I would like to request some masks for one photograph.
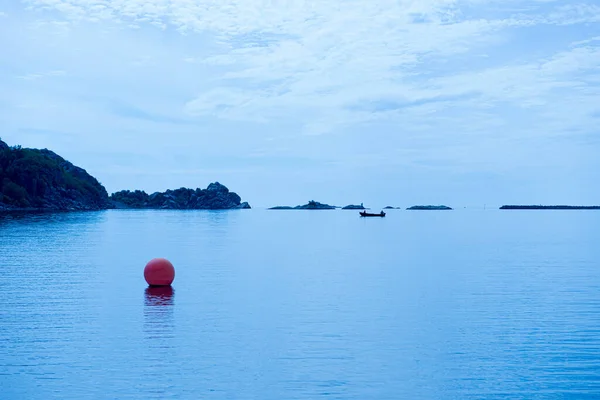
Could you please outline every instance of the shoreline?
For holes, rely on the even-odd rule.
[[[75,208],[67,209],[61,208],[7,207],[0,203],[0,214],[25,213],[57,213],[88,212],[95,212],[111,210],[119,210],[126,211],[131,210],[172,211],[222,211],[251,209],[242,207],[222,208],[177,208],[145,207],[131,207],[115,206],[103,208]],[[492,206],[486,210],[600,210],[600,206],[596,205],[592,206],[550,205],[504,205],[497,208]],[[351,209],[346,209],[336,206],[318,208],[288,207],[284,206],[268,207],[257,207],[256,209],[279,211],[312,211],[327,210],[356,211]],[[404,209],[405,211],[416,210],[429,210],[433,211],[438,210],[453,210],[453,208],[442,208],[422,206],[415,206]],[[401,211],[402,207],[394,208],[383,208],[387,210],[391,209]],[[365,208],[361,210],[367,210],[372,208]]]

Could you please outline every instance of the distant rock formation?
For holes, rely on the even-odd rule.
[[[500,207],[500,209],[517,210],[535,210],[540,209],[563,210],[576,210],[583,209],[587,210],[592,209],[600,209],[600,206],[580,206],[558,205],[504,205]]]
[[[295,209],[299,209],[318,210],[330,209],[334,209],[337,207],[311,200],[307,204],[299,206],[296,206]]]
[[[246,202],[241,202],[240,196],[233,192],[230,192],[228,188],[218,182],[210,183],[206,189],[196,189],[182,188],[174,190],[168,190],[165,192],[157,192],[149,195],[144,191],[137,190],[133,191],[125,190],[114,193],[109,197],[115,208],[152,209],[207,209],[211,210],[230,209],[248,209],[252,207]]]
[[[449,207],[444,205],[418,205],[407,208],[407,210],[451,210],[453,209]]]
[[[311,200],[307,204],[303,205],[299,205],[294,207],[286,206],[279,206],[268,208],[271,210],[325,210],[336,209],[336,207]]]
[[[384,207],[384,209],[396,209],[396,207],[391,206],[388,206]]]
[[[126,190],[115,193],[109,197],[105,188],[83,169],[72,164],[50,150],[22,148],[18,146],[12,147],[0,140],[0,211],[27,210],[69,211],[82,210],[101,210],[111,208],[149,208],[172,209],[218,209],[251,208],[247,202],[242,203],[240,197],[218,182],[212,183],[205,189],[189,189],[183,188],[150,195],[140,190],[130,191]]]
[[[348,205],[342,208],[344,210],[364,210],[366,209],[363,204],[362,202],[360,205]]]
[[[98,210],[110,208],[107,191],[98,181],[83,169],[72,164],[50,150],[23,148],[19,146],[10,147],[4,142],[0,140],[0,210],[53,210],[58,211],[81,210]]]

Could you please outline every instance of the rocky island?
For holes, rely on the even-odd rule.
[[[168,190],[164,192],[157,192],[149,195],[145,191],[137,190],[133,191],[125,190],[114,193],[110,196],[110,200],[115,208],[142,209],[206,209],[210,210],[231,209],[248,209],[252,207],[246,202],[241,202],[240,196],[233,192],[230,192],[228,188],[217,181],[208,185],[206,189],[198,189],[181,188],[174,190]]]
[[[74,165],[48,149],[32,149],[19,146],[10,147],[4,142],[0,140],[0,210],[4,211],[19,210],[54,210],[58,211],[99,210],[110,208],[110,203],[106,189],[93,177],[83,169]]]
[[[299,205],[294,207],[288,206],[278,206],[269,208],[269,210],[327,210],[336,209],[336,207],[331,205],[325,204],[312,200],[307,203],[308,204],[303,205]]]
[[[367,209],[363,206],[363,203],[359,204],[361,205],[348,205],[342,208],[344,210],[363,210]]]
[[[600,206],[580,206],[558,205],[504,205],[499,208],[505,210],[535,210],[544,209],[549,210],[547,209],[554,210],[579,210],[583,209],[585,210],[596,209],[600,209]]]
[[[453,209],[449,207],[444,205],[416,205],[411,207],[407,208],[407,210],[451,210]]]
[[[18,146],[10,147],[0,139],[0,211],[88,211],[118,208],[177,209],[230,209],[251,208],[247,202],[241,202],[241,197],[218,182],[211,183],[206,189],[192,189],[182,188],[149,195],[143,191],[137,190],[133,191],[123,190],[109,196],[103,185],[83,169],[71,163],[48,149],[31,149]]]

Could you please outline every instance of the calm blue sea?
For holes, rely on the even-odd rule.
[[[360,219],[357,211],[271,211],[257,209],[229,211],[118,211],[0,216],[0,399],[26,399],[486,399],[600,399],[600,211],[512,211],[490,210],[418,211],[390,210],[386,218]],[[145,263],[153,257],[169,257],[177,270],[172,290],[148,290],[142,274]]]

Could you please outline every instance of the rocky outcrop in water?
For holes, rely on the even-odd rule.
[[[240,196],[233,192],[230,192],[228,188],[218,182],[213,182],[205,189],[196,189],[182,188],[174,190],[168,190],[164,192],[157,192],[149,195],[144,191],[137,190],[133,191],[125,190],[114,193],[109,197],[115,208],[159,209],[207,209],[211,210],[230,209],[248,209],[252,207],[246,202],[241,202]]]
[[[303,205],[299,205],[294,207],[286,206],[279,206],[268,208],[271,210],[325,210],[336,209],[336,207],[331,205],[325,204],[312,200],[307,203],[308,204]]]
[[[453,209],[449,207],[444,205],[418,205],[407,208],[407,210],[451,210]]]
[[[83,169],[74,165],[50,150],[24,148],[20,146],[10,147],[4,142],[0,140],[0,210],[12,210],[29,209],[66,211],[73,210],[100,210],[110,207],[107,191],[98,181]]]
[[[342,208],[344,210],[363,210],[367,209],[363,206],[363,203],[359,204],[361,205],[348,205]]]

